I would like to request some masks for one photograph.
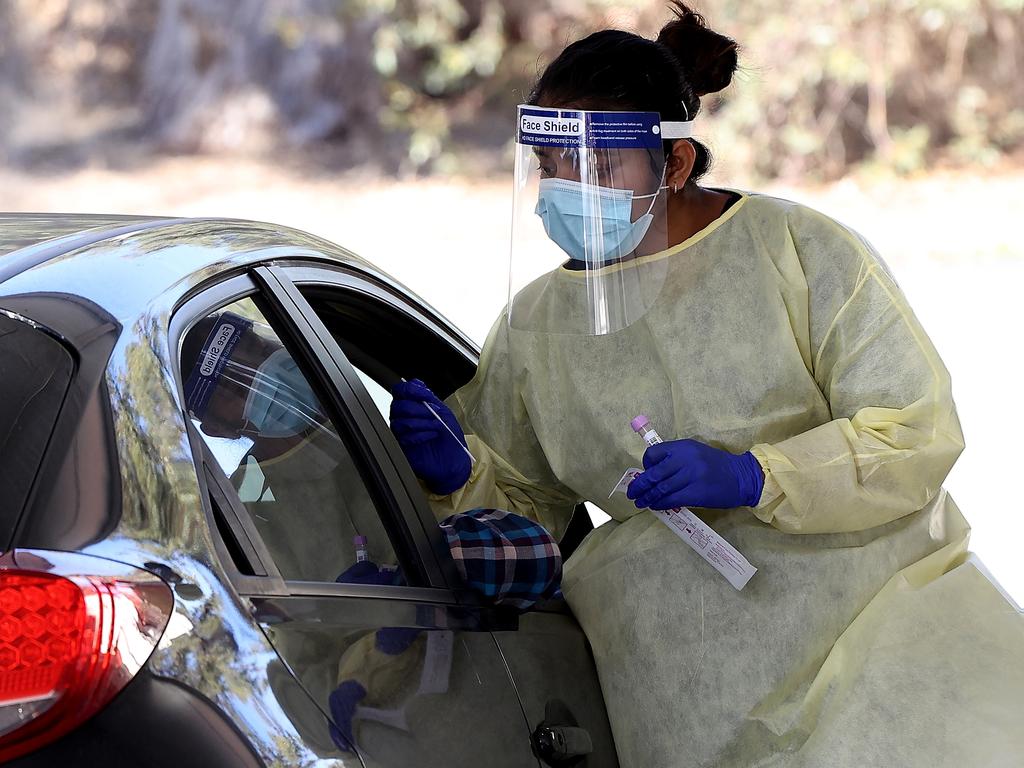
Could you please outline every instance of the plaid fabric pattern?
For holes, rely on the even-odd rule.
[[[468,585],[491,599],[494,603],[526,610],[539,601],[553,596],[559,589],[562,573],[562,558],[557,543],[546,529],[525,517],[498,509],[476,509],[468,512],[450,516],[440,523],[459,572]]]

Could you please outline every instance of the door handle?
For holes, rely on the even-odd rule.
[[[543,722],[534,732],[533,739],[537,754],[544,763],[550,766],[571,766],[576,764],[593,751],[593,745],[589,734],[585,729],[572,726],[551,725]]]
[[[545,709],[545,719],[537,727],[533,733],[531,739],[535,754],[548,766],[561,768],[580,764],[588,754],[593,753],[593,744],[589,732],[580,726],[565,703],[555,698],[547,702]]]

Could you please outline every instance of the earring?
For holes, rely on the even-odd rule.
[[[678,193],[678,185],[677,183],[673,183],[672,188],[673,194]]]

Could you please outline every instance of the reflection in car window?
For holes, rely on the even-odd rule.
[[[251,299],[240,300],[198,321],[182,341],[181,364],[187,407],[190,417],[246,507],[284,579],[334,581],[357,562],[355,536],[365,536],[370,561],[379,566],[397,567],[395,555],[371,498],[342,439],[295,360]]]
[[[0,486],[3,490],[3,503],[0,507],[0,526],[6,535],[17,521],[30,490],[51,433],[55,425],[68,387],[74,372],[74,361],[66,349],[49,335],[26,322],[0,314],[0,396]]]

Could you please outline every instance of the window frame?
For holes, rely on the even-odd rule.
[[[372,301],[376,301],[404,314],[406,318],[422,326],[463,356],[474,368],[478,367],[481,350],[476,344],[435,310],[401,285],[382,274],[345,265],[325,264],[297,259],[286,263],[283,267],[284,276],[297,286],[350,291]],[[594,527],[585,505],[581,503],[576,506],[559,546],[566,561]],[[407,468],[407,463],[388,427],[386,441],[392,448],[393,458]],[[372,402],[372,398],[357,377],[357,387],[365,392],[365,402]],[[414,499],[423,494],[413,477]],[[344,353],[339,349],[338,354],[352,367]],[[427,509],[429,520],[434,520]]]
[[[333,365],[344,381],[345,389],[353,396],[348,404],[352,411],[359,409],[364,431],[372,429],[378,466],[389,479],[389,488],[403,491],[396,496],[421,560],[436,566],[429,586],[446,591],[445,600],[476,605],[481,603],[479,596],[465,587],[458,573],[446,542],[421,488],[394,436],[352,364],[316,313],[300,292],[300,286],[319,285],[326,288],[355,290],[401,310],[445,340],[459,340],[462,353],[476,365],[469,341],[451,334],[439,319],[416,310],[409,297],[396,286],[387,283],[371,273],[340,266],[296,262],[273,263],[254,269],[254,278],[302,319],[306,344],[321,346],[324,366]]]
[[[169,333],[170,362],[180,401],[184,402],[180,355],[183,336],[198,320],[236,301],[255,295],[270,312],[266,319],[288,347],[324,404],[357,464],[359,474],[373,500],[403,571],[410,565],[424,586],[387,586],[298,581],[282,578],[250,515],[190,419],[183,414],[199,482],[204,512],[223,570],[240,594],[254,596],[332,596],[368,597],[450,603],[467,601],[456,597],[419,522],[406,516],[412,505],[405,484],[398,481],[389,452],[367,420],[365,410],[337,363],[338,358],[329,353],[309,322],[310,307],[297,305],[295,299],[305,302],[294,287],[283,283],[272,269],[257,265],[245,274],[225,275],[218,282],[206,284],[179,303],[171,314]],[[237,566],[220,529],[212,504],[216,496],[220,516],[237,541],[251,574],[243,573]]]

